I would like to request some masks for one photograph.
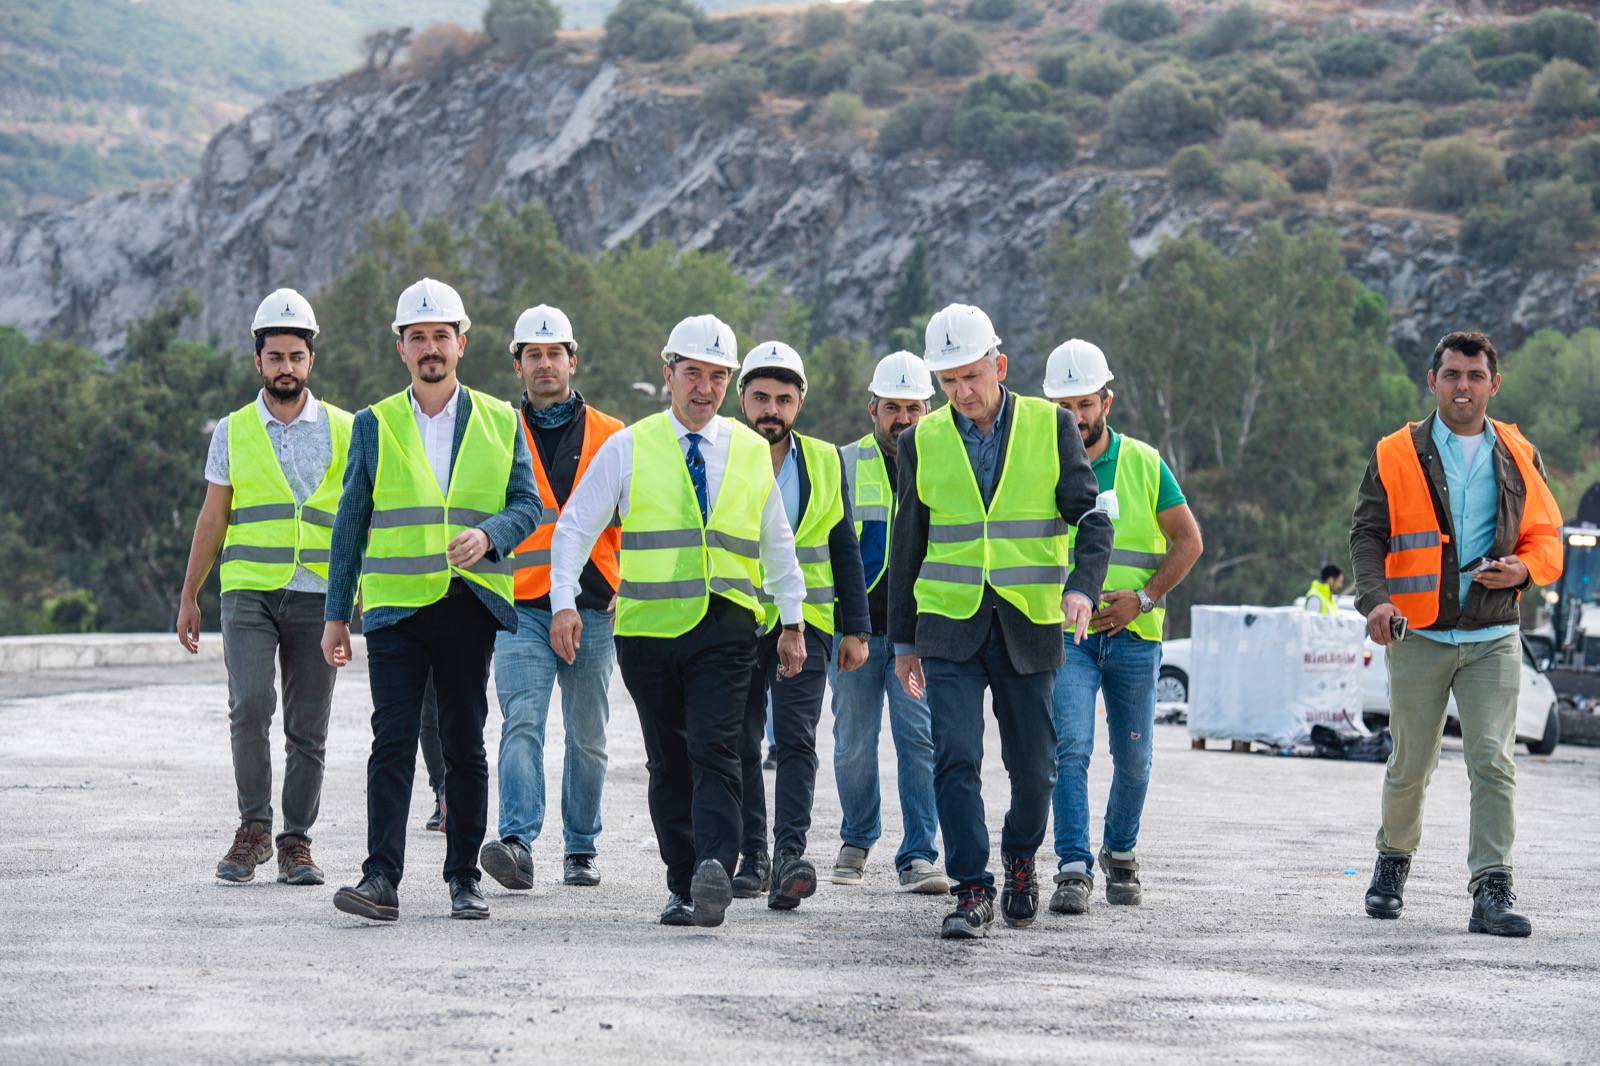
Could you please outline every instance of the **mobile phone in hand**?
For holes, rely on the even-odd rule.
[[[1396,615],[1390,618],[1390,633],[1392,641],[1399,641],[1405,637],[1407,630],[1407,619],[1401,615]]]
[[[1488,556],[1482,556],[1461,567],[1461,573],[1468,575],[1474,575],[1487,571],[1499,569],[1498,560]]]

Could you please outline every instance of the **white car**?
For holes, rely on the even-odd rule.
[[[1517,713],[1517,740],[1535,754],[1551,754],[1559,743],[1559,713],[1557,696],[1551,684],[1539,670],[1524,640],[1522,646],[1523,666]],[[1156,702],[1188,702],[1192,642],[1185,638],[1163,642],[1163,655],[1156,688]],[[1385,649],[1364,637],[1365,663],[1363,685],[1363,716],[1371,723],[1386,724],[1390,711]],[[1453,694],[1447,706],[1447,716],[1453,720],[1459,716]]]

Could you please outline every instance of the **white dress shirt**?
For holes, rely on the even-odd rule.
[[[442,495],[448,497],[448,490],[458,402],[461,395],[461,386],[458,380],[455,391],[439,413],[431,417],[423,412],[410,388],[408,392],[417,428],[422,441],[426,457]]]
[[[594,543],[616,513],[626,519],[630,501],[634,443],[631,426],[610,436],[597,452],[563,508],[554,532],[551,553],[551,611],[575,608],[580,575]],[[763,505],[759,545],[763,589],[777,604],[784,625],[800,621],[806,586],[796,558],[794,540],[778,488],[774,483]],[[716,416],[702,429],[699,450],[705,461],[709,510],[714,512],[727,460],[733,425],[726,417]],[[689,446],[686,436],[690,432],[669,409],[668,418],[686,459]]]

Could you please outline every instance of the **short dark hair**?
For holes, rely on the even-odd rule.
[[[1438,343],[1432,355],[1431,371],[1436,373],[1441,366],[1443,355],[1448,351],[1454,350],[1467,357],[1474,357],[1480,354],[1486,355],[1490,375],[1497,374],[1498,351],[1487,335],[1477,331],[1455,331],[1445,335]]]
[[[1319,580],[1325,583],[1336,577],[1342,577],[1345,571],[1339,566],[1332,564],[1328,564],[1323,567],[1320,573]]]
[[[805,384],[796,372],[786,367],[762,367],[754,369],[750,373],[739,386],[741,392],[749,383],[762,378],[771,378],[783,384],[793,385],[801,394],[805,393]]]
[[[271,327],[255,332],[255,355],[259,357],[268,338],[277,335],[289,335],[300,339],[306,344],[308,352],[315,353],[313,332],[306,329]]]
[[[567,351],[569,358],[575,356],[578,350],[578,345],[576,341],[562,342]],[[519,342],[513,354],[514,359],[520,361],[522,351],[525,345],[532,342]]]

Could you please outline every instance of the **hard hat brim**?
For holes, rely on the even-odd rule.
[[[464,315],[459,320],[445,319],[433,317],[398,320],[392,323],[392,331],[398,337],[404,328],[411,325],[436,322],[455,325],[459,334],[466,334],[470,328],[471,319]]]

